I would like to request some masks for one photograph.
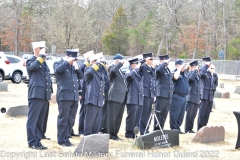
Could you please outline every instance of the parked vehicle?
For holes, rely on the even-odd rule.
[[[21,83],[22,79],[26,79],[27,77],[26,65],[25,61],[21,58],[17,56],[11,55],[6,55],[7,59],[10,61],[9,66],[10,71],[10,75],[8,79],[12,81],[12,82],[17,84]]]
[[[8,59],[6,57],[4,53],[5,52],[0,52],[0,82],[1,82],[6,79],[9,78],[10,74],[9,67],[9,63],[10,63]]]

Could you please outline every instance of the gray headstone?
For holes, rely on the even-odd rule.
[[[220,88],[224,88],[224,83],[220,83],[219,86]]]
[[[236,86],[234,93],[240,94],[240,86]]]
[[[8,83],[4,82],[0,82],[0,91],[8,91]]]
[[[6,115],[9,116],[13,117],[22,116],[28,116],[29,107],[27,105],[23,105],[21,106],[11,107],[7,110]]]
[[[108,134],[91,134],[93,135],[84,136],[81,140],[81,141],[77,147],[74,152],[74,155],[77,157],[81,157],[85,156],[87,157],[98,156],[98,158],[100,154],[102,154],[106,155],[109,151],[109,139],[110,135]]]
[[[215,91],[214,96],[214,98],[222,98],[222,93],[218,91]]]
[[[139,136],[136,140],[135,143],[136,147],[137,146],[141,149],[148,149],[161,148],[165,148],[175,146],[179,146],[179,131],[177,130],[163,130],[164,136],[160,130],[156,131],[154,131],[144,135]]]

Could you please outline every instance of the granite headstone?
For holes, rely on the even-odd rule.
[[[179,131],[171,130],[163,130],[164,136],[160,130],[156,131],[154,131],[150,133],[143,135],[139,136],[135,141],[136,146],[137,146],[141,149],[148,149],[161,148],[165,148],[175,146],[179,146]]]
[[[7,110],[6,115],[7,116],[13,117],[22,116],[28,116],[29,107],[26,105],[20,105],[22,106],[11,107]]]
[[[81,141],[75,150],[74,153],[75,156],[81,157],[85,156],[89,157],[98,156],[98,158],[100,154],[102,154],[106,155],[109,151],[109,139],[110,135],[108,134],[91,134],[93,135],[84,136],[81,140]]]

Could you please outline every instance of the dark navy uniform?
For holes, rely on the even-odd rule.
[[[85,85],[85,81],[84,79],[80,81],[81,91],[81,95],[82,97],[80,101],[81,107],[79,113],[79,125],[78,129],[79,135],[84,134],[84,124],[85,112],[84,108],[85,109],[84,105],[85,95],[85,89],[86,91]],[[80,68],[84,74],[84,72],[86,67],[90,66],[89,62],[86,62],[80,66]]]
[[[32,56],[31,58],[27,60],[26,65],[27,63],[27,71],[29,76],[28,93],[28,102],[29,108],[27,124],[27,138],[29,146],[41,146],[40,140],[43,138],[44,134],[44,123],[49,103],[50,102],[47,101],[51,99],[52,87],[52,82],[50,76],[50,72],[46,62],[41,63],[35,56]]]
[[[102,64],[99,68],[100,72],[103,74],[104,78],[104,85],[105,83],[104,92],[104,97],[105,101],[103,106],[102,121],[101,125],[100,132],[105,133],[107,133],[107,113],[108,99],[109,83],[109,78],[106,70],[105,69],[105,65],[104,67],[102,63],[100,64]]]
[[[58,105],[59,114],[58,115],[58,123],[57,127],[58,131],[57,135],[58,139],[58,144],[63,145],[67,145],[71,144],[69,140],[69,135],[71,135],[72,129],[74,123],[77,110],[78,106],[79,97],[78,88],[78,80],[83,78],[83,74],[81,70],[80,69],[76,70],[75,69],[73,65],[69,65],[69,63],[62,59],[61,60],[54,63],[54,69],[56,77],[57,83],[57,93],[56,97]],[[70,50],[67,50],[67,54],[68,56],[76,54],[78,53]]]
[[[160,124],[161,128],[163,129],[169,110],[172,96],[173,84],[172,80],[172,76],[171,72],[167,66],[166,68],[167,63],[165,62],[164,62],[155,68],[156,76],[156,107],[155,109],[161,113],[157,112],[156,111],[156,115]],[[155,118],[154,121],[154,130],[159,130],[159,126],[157,126],[157,123]],[[168,56],[167,59],[169,59]],[[162,57],[164,57],[163,55]],[[160,58],[161,60],[161,57]]]
[[[187,74],[189,85],[189,93],[187,97],[187,107],[186,112],[187,110],[186,118],[185,129],[185,133],[189,132],[190,133],[194,133],[192,129],[193,129],[194,120],[196,116],[199,107],[200,99],[200,78],[197,70],[193,70],[195,71],[189,71],[188,76]],[[191,67],[193,65],[198,65],[198,62],[196,61],[192,61],[194,62],[190,63]]]
[[[143,77],[144,94],[144,98],[142,110],[140,120],[140,134],[143,135],[146,128],[146,133],[148,133],[147,123],[149,119],[151,113],[153,101],[154,101],[155,93],[155,73],[154,69],[150,66],[149,66],[145,63],[141,65],[140,70],[141,73]]]
[[[135,119],[137,118],[137,112],[139,108],[139,106],[142,106],[143,104],[143,80],[141,75],[139,71],[139,68],[134,68],[136,69],[131,69],[131,70],[126,76],[127,87],[128,91],[127,96],[127,109],[126,126],[126,130],[125,137],[128,138],[135,138],[134,129],[135,126],[136,128],[136,123],[140,123],[139,122],[139,119]],[[137,57],[136,59],[129,60],[130,64],[138,61]],[[136,122],[137,120],[138,122]]]
[[[101,126],[102,116],[102,110],[104,102],[104,75],[99,71],[99,66],[95,64],[91,67],[87,67],[85,70],[84,75],[85,86],[86,88],[84,106],[85,104],[85,109],[84,128],[84,135],[87,136],[85,135],[95,134],[99,132]]]
[[[207,125],[211,110],[212,110],[213,100],[213,87],[214,87],[213,83],[213,79],[211,74],[208,70],[209,67],[206,63],[200,70],[199,74],[200,76],[201,81],[200,85],[201,93],[201,101],[199,109],[198,120],[198,130],[202,127]]]
[[[174,79],[174,75],[177,70],[176,68],[173,72],[173,82],[174,86],[172,99],[170,109],[170,128],[173,130],[178,129],[180,134],[181,133],[180,128],[181,125],[184,117],[184,115],[186,108],[186,97],[188,94],[189,89],[187,76],[186,76],[184,72],[180,71],[180,74],[178,79],[176,80]],[[184,62],[181,60],[177,60],[175,63],[175,65],[180,64],[180,65]]]
[[[107,109],[109,114],[107,114],[108,130],[108,134],[110,134],[110,139],[116,140],[120,139],[117,134],[118,134],[120,128],[123,115],[124,109],[126,102],[127,86],[126,88],[125,80],[122,73],[120,69],[123,65],[121,62],[118,62],[118,63],[109,67],[109,72],[110,86],[108,94],[108,101],[109,99],[108,105],[108,109]],[[113,58],[114,60],[121,59],[122,61],[123,57],[121,54],[116,54]]]

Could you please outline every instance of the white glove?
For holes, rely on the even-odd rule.
[[[73,65],[75,70],[78,70],[79,69],[78,64],[75,60],[73,63]]]

